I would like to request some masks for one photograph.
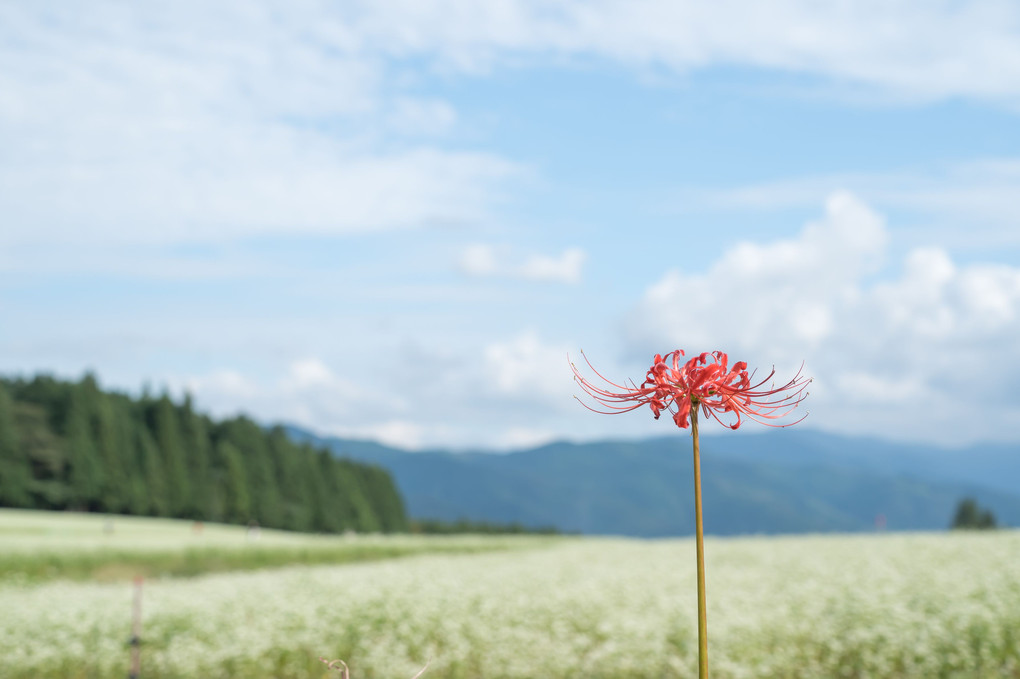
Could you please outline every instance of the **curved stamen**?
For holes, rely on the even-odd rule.
[[[576,381],[590,397],[606,410],[591,407],[578,399],[587,409],[604,414],[617,414],[648,405],[657,419],[663,410],[674,414],[674,422],[681,428],[688,428],[691,408],[698,407],[710,417],[728,428],[738,429],[745,417],[766,426],[781,428],[793,425],[803,420],[806,415],[792,422],[779,424],[770,421],[788,416],[809,395],[805,390],[812,380],[802,377],[803,363],[789,382],[777,388],[772,381],[776,374],[774,368],[762,379],[755,381],[757,370],[747,373],[747,362],[737,361],[730,369],[728,355],[722,351],[705,352],[693,357],[681,366],[680,359],[685,353],[678,349],[663,356],[657,354],[640,387],[631,379],[628,384],[618,384],[606,378],[592,365],[582,350],[581,355],[590,369],[606,386],[594,384],[583,376],[574,364],[570,364]],[[728,424],[721,416],[732,418]]]

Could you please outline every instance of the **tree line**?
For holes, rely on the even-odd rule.
[[[409,529],[410,533],[437,534],[464,534],[507,535],[527,534],[536,535],[560,535],[564,532],[554,526],[541,526],[537,527],[527,526],[519,522],[503,523],[483,521],[475,521],[463,518],[451,521],[438,519],[424,518],[410,520]]]
[[[975,529],[979,530],[996,529],[997,521],[991,510],[983,508],[972,498],[964,498],[959,502],[951,525],[951,529]]]
[[[101,390],[92,374],[75,383],[42,375],[29,379],[0,379],[0,506],[52,510],[70,510],[179,518],[241,524],[256,522],[264,527],[317,532],[390,532],[407,530],[408,522],[403,502],[389,473],[380,467],[334,457],[329,451],[293,442],[280,426],[267,431],[245,416],[217,421],[195,412],[190,395],[177,404],[166,393],[156,398],[147,393],[138,398]]]

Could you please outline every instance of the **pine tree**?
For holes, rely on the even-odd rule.
[[[60,382],[48,375],[37,375],[32,381],[19,386],[13,398],[18,401],[32,403],[42,407],[48,415],[49,426],[57,433],[64,433],[71,393],[75,386],[74,383]]]
[[[305,478],[302,474],[303,464],[303,451],[287,437],[286,433],[282,427],[277,426],[270,431],[268,442],[280,493],[282,527],[289,530],[304,531],[311,530],[311,513],[305,501],[306,491]]]
[[[398,492],[391,476],[383,468],[372,465],[361,465],[361,473],[366,491],[366,495],[378,520],[380,528],[383,532],[391,532],[404,531],[408,529],[405,506],[402,499]]]
[[[140,430],[144,428],[140,418],[136,416],[135,404],[125,398],[118,398],[114,403],[115,416],[114,421],[117,431],[117,437],[121,443],[122,466],[126,480],[123,490],[124,512],[133,515],[145,515],[150,513],[150,495],[146,486],[146,470],[143,452],[141,448],[141,437]]]
[[[263,526],[278,527],[282,525],[281,507],[278,484],[267,443],[265,432],[254,422],[244,417],[240,417],[225,423],[223,430],[225,435],[240,452],[243,458],[247,479],[252,516]]]
[[[359,530],[365,532],[378,532],[382,530],[382,522],[373,504],[372,491],[372,476],[370,472],[370,467],[353,463],[349,461],[343,461],[351,467],[352,476],[356,479],[357,493],[355,497],[358,514]]]
[[[304,468],[303,472],[305,492],[303,496],[304,508],[308,515],[308,530],[315,531],[326,531],[328,523],[326,503],[329,492],[330,492],[323,475],[318,452],[309,446],[305,445],[300,448]]]
[[[11,392],[15,401],[15,425],[17,429],[17,442],[30,470],[29,494],[31,498],[29,507],[48,510],[67,508],[68,500],[67,484],[68,454],[66,442],[58,432],[57,426],[54,422],[47,402],[22,398],[27,389],[33,385],[34,381],[28,384],[14,384]],[[56,397],[63,402],[66,389],[62,389]]]
[[[0,380],[0,504],[55,509],[65,508],[246,523],[255,518],[261,525],[308,531],[397,531],[407,524],[402,502],[389,475],[384,470],[334,458],[328,451],[294,443],[279,426],[268,433],[246,417],[218,424],[194,412],[190,396],[178,407],[166,396],[156,400],[145,394],[140,400],[101,391],[94,377],[87,375],[78,385],[39,375],[31,380]]]
[[[380,530],[380,522],[368,498],[365,480],[361,473],[363,466],[346,459],[337,460],[329,452],[324,450],[319,454],[330,461],[335,469],[333,477],[337,479],[339,487],[336,492],[340,493],[344,500],[343,510],[348,516],[348,523],[345,527],[361,532],[376,532]]]
[[[156,403],[153,418],[153,430],[155,440],[160,450],[166,474],[167,499],[169,516],[182,517],[188,514],[191,507],[191,491],[179,419],[175,406],[165,393]]]
[[[19,445],[15,424],[13,402],[5,386],[0,382],[0,506],[15,507],[32,507],[32,502],[29,487],[32,479],[30,467],[27,458]]]
[[[983,530],[996,528],[997,522],[993,513],[989,510],[981,508],[973,498],[964,498],[959,503],[952,523],[951,528],[956,529],[976,529]]]
[[[205,419],[194,412],[191,395],[187,394],[181,409],[182,426],[185,445],[185,453],[191,488],[189,514],[191,518],[208,520],[212,518],[214,511],[214,497],[211,461],[211,444],[208,425]]]
[[[216,454],[224,472],[223,479],[224,519],[233,523],[245,524],[252,518],[249,492],[247,482],[247,478],[241,453],[235,445],[226,439],[221,439],[216,446]]]
[[[347,506],[349,498],[332,455],[327,450],[320,450],[315,453],[318,463],[323,484],[324,495],[321,501],[321,530],[328,532],[340,532],[358,527],[350,521],[349,513]]]
[[[146,496],[144,505],[146,514],[163,517],[170,516],[168,494],[165,469],[159,450],[147,427],[140,424],[137,428],[137,448],[139,455],[139,464],[143,477]]]
[[[343,461],[336,459],[325,450],[320,453],[323,465],[328,469],[329,489],[329,494],[332,501],[329,505],[329,510],[335,512],[340,525],[339,530],[347,530],[356,531],[362,529],[360,517],[367,510],[361,499],[361,495],[357,480],[350,466]]]
[[[130,504],[129,495],[130,476],[128,463],[131,447],[130,437],[125,438],[125,427],[118,420],[122,415],[111,396],[97,391],[92,397],[95,401],[94,414],[94,426],[96,441],[103,470],[103,481],[99,507],[103,511],[118,513],[126,512]]]
[[[97,391],[94,380],[91,376],[87,376],[81,383],[72,388],[66,423],[66,435],[68,459],[67,484],[71,509],[88,510],[98,508],[102,493],[104,480],[103,468],[96,445],[91,424],[94,403],[91,399]]]

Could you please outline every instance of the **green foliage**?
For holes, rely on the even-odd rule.
[[[245,510],[249,519],[257,521],[263,525],[278,526],[282,524],[278,485],[275,476],[266,433],[255,423],[243,416],[224,423],[220,428],[219,434],[222,440],[230,442],[239,451],[244,450],[243,460],[239,457],[239,462],[231,472],[240,475],[231,482],[243,485],[250,490],[248,506]]]
[[[118,513],[128,511],[130,506],[127,489],[129,485],[130,474],[127,462],[130,449],[130,439],[125,437],[129,434],[122,425],[122,414],[111,399],[103,398],[95,398],[94,423],[95,440],[104,472],[100,500],[101,510]]]
[[[17,445],[29,463],[31,476],[28,487],[30,499],[28,504],[11,506],[25,506],[43,509],[65,508],[67,500],[67,489],[64,480],[67,457],[63,439],[56,434],[51,425],[46,410],[36,403],[22,402],[14,402],[14,410]]]
[[[219,477],[222,490],[223,504],[223,519],[232,523],[244,523],[250,520],[251,514],[251,505],[242,456],[239,450],[229,440],[220,440],[216,449],[217,466],[221,472]]]
[[[186,516],[190,513],[191,505],[190,479],[186,467],[186,462],[179,419],[177,409],[167,396],[163,395],[156,403],[151,415],[152,427],[161,454],[166,475],[167,500],[170,516]]]
[[[391,477],[383,469],[336,458],[325,450],[291,441],[281,427],[267,432],[250,419],[239,417],[217,423],[194,410],[189,396],[178,406],[166,395],[154,399],[146,393],[139,399],[102,391],[89,374],[78,383],[60,381],[48,376],[0,381],[0,506],[40,509],[66,509],[231,522],[302,531],[335,532],[394,532],[408,529],[404,504]]]
[[[181,408],[181,414],[187,467],[190,471],[191,489],[190,503],[185,513],[198,520],[213,518],[213,491],[211,473],[211,443],[209,435],[209,424],[207,419],[194,413],[191,396],[187,394]]]
[[[92,376],[88,376],[79,384],[71,392],[66,424],[66,443],[68,456],[67,483],[70,499],[70,508],[78,510],[94,510],[99,508],[104,478],[104,468],[99,456],[92,425],[92,417],[98,391]]]
[[[976,501],[971,498],[964,498],[958,505],[951,527],[953,529],[974,529],[983,530],[996,528],[997,524],[996,520],[993,514],[990,510],[980,508]]]
[[[147,497],[147,501],[143,501],[143,512],[150,515],[163,517],[170,516],[168,496],[166,488],[167,479],[159,450],[149,430],[143,426],[137,428],[137,449],[140,456],[139,463]]]
[[[313,524],[312,519],[313,509],[308,500],[309,489],[308,480],[304,472],[307,449],[303,447],[298,447],[291,441],[282,427],[276,426],[269,432],[268,441],[271,457],[275,464],[274,473],[280,495],[280,511],[283,524],[299,531],[311,531]]]
[[[410,522],[410,532],[418,534],[432,534],[436,535],[453,534],[504,535],[530,534],[539,535],[559,535],[563,533],[555,527],[534,528],[525,526],[518,522],[508,523],[509,524],[474,521],[463,519],[452,521],[446,521],[435,519],[415,519]]]
[[[16,434],[13,402],[4,386],[0,383],[0,506],[26,506],[30,501],[29,491],[30,471],[27,459],[19,447]]]

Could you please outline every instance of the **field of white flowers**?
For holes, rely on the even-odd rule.
[[[409,678],[431,658],[426,678],[652,678],[697,676],[696,604],[693,542],[585,538],[550,541],[532,549],[464,555],[425,555],[378,562],[227,573],[184,579],[149,579],[144,588],[141,677],[330,677],[317,656],[346,659],[355,679]],[[979,533],[909,534],[723,539],[707,539],[710,659],[713,677],[870,677],[1020,677],[1020,531]],[[10,578],[0,581],[0,677],[124,677],[128,668],[132,594],[131,581],[100,583]]]
[[[220,571],[248,570],[297,564],[333,564],[390,558],[426,553],[475,553],[484,551],[521,549],[545,544],[556,538],[538,535],[475,536],[467,535],[314,535],[167,519],[8,509],[0,509],[0,584],[9,579],[47,580],[56,578],[105,581],[150,575],[161,577],[197,575]]]

